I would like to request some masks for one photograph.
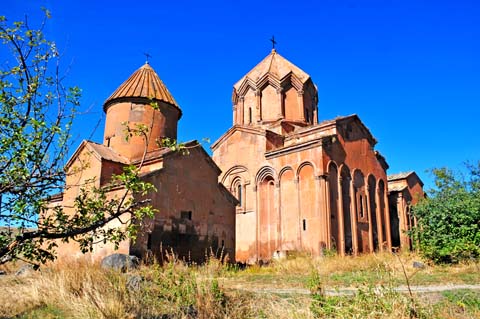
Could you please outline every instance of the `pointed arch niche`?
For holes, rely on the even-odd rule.
[[[244,213],[253,211],[253,205],[254,205],[252,193],[253,190],[250,184],[250,175],[248,170],[245,166],[239,165],[235,165],[226,171],[221,179],[221,183],[227,187],[232,195],[236,197],[239,201],[239,204],[237,206],[237,212],[242,212]]]
[[[233,179],[233,180],[230,187],[230,192],[236,197],[239,202],[238,207],[240,207],[240,208],[245,206],[244,202],[245,200],[244,183],[239,175]]]
[[[274,178],[275,174],[271,168],[265,167],[260,170],[257,176],[258,216],[258,256],[260,260],[266,261],[271,259],[274,251],[277,249],[278,241],[278,215],[275,209],[275,180]]]

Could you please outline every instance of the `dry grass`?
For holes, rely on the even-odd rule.
[[[322,278],[322,283],[330,288],[341,287],[355,287],[373,285],[383,285],[387,283],[403,286],[406,282],[402,267],[404,267],[412,285],[444,284],[451,283],[480,283],[480,273],[478,264],[473,263],[467,263],[445,266],[433,265],[423,260],[425,268],[417,269],[413,267],[413,261],[423,261],[419,256],[413,253],[402,253],[398,255],[387,253],[376,253],[378,254],[363,255],[355,257],[349,256],[345,257],[335,256],[313,258],[305,254],[298,254],[287,259],[275,261],[267,266],[251,266],[244,271],[233,274],[225,279],[225,286],[240,287],[244,285],[266,288],[271,285],[282,288],[289,287],[301,288],[305,286],[312,269],[316,269]]]
[[[62,312],[67,316],[82,318],[98,318],[102,317],[113,318],[120,318],[126,314],[125,304],[129,304],[121,290],[125,287],[125,279],[121,276],[116,276],[100,270],[98,266],[85,263],[78,263],[69,265],[62,264],[37,272],[18,277],[10,277],[2,278],[2,289],[0,293],[0,298],[3,302],[0,312],[0,316],[9,317],[18,315],[40,307],[61,308]]]
[[[423,282],[435,279],[435,284],[450,282],[470,278],[468,283],[480,283],[476,264],[465,264],[449,267],[429,266],[419,271],[413,268],[411,263],[419,257],[409,254],[402,254],[399,258],[390,254],[379,254],[368,256],[311,258],[306,255],[300,255],[265,266],[252,266],[243,270],[223,264],[213,257],[203,266],[188,266],[173,259],[165,265],[141,266],[138,270],[125,274],[101,269],[96,265],[84,262],[68,263],[57,263],[42,270],[22,276],[9,275],[0,277],[0,318],[215,318],[352,318],[410,318],[413,312],[420,318],[471,318],[480,317],[480,294],[468,292],[461,294],[439,294],[432,298],[415,297],[414,301],[408,296],[395,292],[392,287],[404,283],[402,262],[409,274]],[[326,296],[320,292],[325,286],[358,286],[362,290],[354,296]],[[253,290],[267,286],[274,291],[279,288],[315,288],[312,295],[289,293],[254,293],[243,288]],[[143,281],[138,289],[128,289],[128,279],[135,275],[141,276]],[[373,289],[380,282],[384,287],[379,290]],[[16,265],[6,269],[12,272]]]

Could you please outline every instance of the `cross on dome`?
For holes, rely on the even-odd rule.
[[[277,43],[275,40],[274,36],[272,34],[272,38],[270,40],[272,43],[272,50],[275,50],[275,46]]]
[[[149,58],[153,57],[147,52],[142,53],[146,56],[146,62],[144,63],[149,64]]]

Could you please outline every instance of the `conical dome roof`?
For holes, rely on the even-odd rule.
[[[291,73],[295,75],[302,83],[306,83],[310,76],[305,72],[279,54],[274,48],[270,54],[266,57],[233,86],[238,90],[247,77],[255,83],[262,79],[266,74],[272,75],[279,80],[281,80],[286,76]]]
[[[114,92],[104,103],[104,111],[111,104],[119,100],[123,100],[127,98],[144,98],[162,101],[170,104],[179,109],[178,105],[173,97],[159,77],[152,67],[147,63],[146,63],[132,74],[128,79],[117,88]]]

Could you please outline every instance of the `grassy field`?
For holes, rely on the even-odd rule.
[[[102,270],[98,266],[85,263],[57,263],[42,270],[22,276],[7,275],[0,277],[0,318],[277,318],[480,318],[480,290],[458,290],[424,294],[396,292],[395,287],[407,284],[407,277],[410,285],[480,284],[480,273],[478,264],[470,263],[451,266],[436,266],[426,264],[424,269],[414,269],[411,264],[420,257],[411,254],[393,255],[389,253],[355,257],[336,257],[312,258],[300,255],[263,266],[252,266],[244,269],[222,264],[214,257],[203,266],[188,266],[178,261],[172,261],[162,266],[157,264],[141,267],[125,274]],[[355,293],[350,295],[325,294],[325,290],[356,288]],[[18,265],[9,264],[6,270],[11,273]]]

